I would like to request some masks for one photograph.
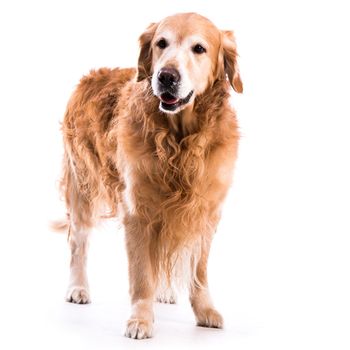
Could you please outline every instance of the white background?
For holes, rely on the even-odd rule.
[[[0,301],[0,349],[292,349],[350,349],[350,161],[350,89],[349,10],[345,1],[187,1],[128,1],[4,1],[0,3],[0,153],[1,164]],[[64,302],[69,260],[66,236],[49,232],[47,222],[65,214],[57,190],[62,150],[59,122],[62,118],[67,101],[79,78],[92,68],[136,65],[138,51],[137,38],[148,24],[172,13],[195,11],[207,16],[222,29],[235,29],[245,92],[242,96],[233,93],[233,104],[237,110],[242,136],[235,178],[214,243],[210,261],[210,284],[215,304],[225,317],[225,330],[197,329],[185,295],[176,306],[156,305],[155,338],[137,342],[123,337],[124,325],[129,313],[127,271],[122,230],[114,223],[107,223],[93,234],[89,270],[93,304],[87,306],[73,305]]]

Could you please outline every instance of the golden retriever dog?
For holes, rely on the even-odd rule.
[[[67,228],[71,253],[71,276],[66,301],[83,304],[90,302],[86,265],[89,233],[98,221],[105,217],[118,216],[123,223],[126,239],[132,312],[126,326],[125,336],[138,339],[151,337],[154,317],[152,304],[155,300],[171,303],[176,302],[175,287],[188,287],[190,300],[198,326],[221,328],[223,324],[222,316],[214,307],[208,290],[207,263],[211,242],[218,223],[223,202],[230,185],[239,136],[235,112],[229,104],[231,85],[238,94],[243,90],[237,62],[236,44],[232,31],[220,31],[207,19],[195,13],[185,13],[171,16],[150,25],[140,37],[140,51],[137,69],[99,69],[82,78],[68,104],[62,127],[65,148],[61,186],[67,206],[67,222],[59,228]]]

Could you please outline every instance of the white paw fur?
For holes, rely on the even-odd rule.
[[[157,293],[156,301],[160,303],[175,304],[176,304],[177,300],[177,296],[176,293],[173,288],[166,288],[168,289],[159,290]]]
[[[199,312],[200,313],[196,315],[197,322],[197,326],[213,328],[223,328],[223,319],[220,313],[214,309],[212,308],[207,308],[203,310]]]
[[[134,339],[144,339],[152,337],[152,322],[148,321],[149,320],[134,318],[136,319],[131,319],[128,321],[125,333],[125,336]]]
[[[80,304],[87,304],[91,302],[90,295],[88,289],[85,287],[78,286],[74,286],[69,288],[66,297],[66,301],[69,302]]]

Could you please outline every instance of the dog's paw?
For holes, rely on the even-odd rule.
[[[173,289],[170,288],[163,291],[159,292],[156,298],[156,301],[160,303],[175,304],[176,304],[177,300],[177,298],[176,294]]]
[[[89,292],[87,288],[83,287],[78,287],[77,286],[69,288],[66,298],[67,303],[68,302],[80,304],[87,304],[91,302]]]
[[[126,331],[125,332],[125,336],[134,339],[144,339],[152,337],[152,322],[149,321],[144,319],[138,319],[134,318],[136,319],[130,319],[127,323]]]
[[[198,315],[197,316],[197,326],[215,328],[223,328],[223,319],[219,312],[212,308],[208,308],[204,310]]]

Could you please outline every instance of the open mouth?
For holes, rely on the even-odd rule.
[[[170,111],[174,111],[179,107],[182,105],[187,104],[191,98],[193,94],[193,89],[185,98],[181,99],[180,99],[168,92],[165,92],[160,95],[161,104],[161,108],[164,110]]]

